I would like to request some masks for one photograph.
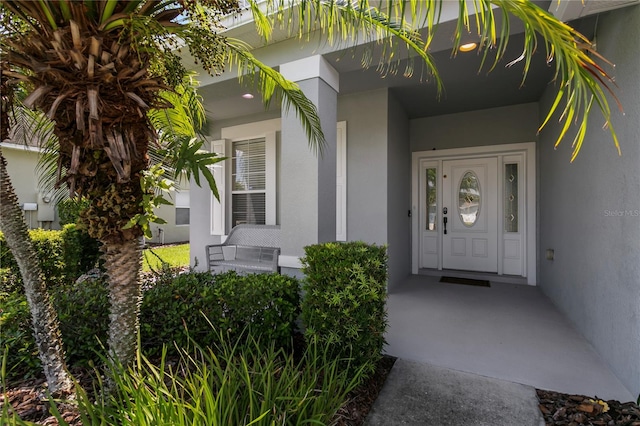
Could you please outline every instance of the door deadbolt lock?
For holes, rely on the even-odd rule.
[[[448,211],[447,207],[444,207],[443,210],[443,214],[445,214],[445,216],[448,212]]]

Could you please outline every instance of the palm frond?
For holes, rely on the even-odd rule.
[[[311,148],[317,153],[322,153],[325,141],[316,107],[304,94],[297,84],[286,79],[277,71],[258,60],[250,53],[246,44],[238,40],[227,38],[228,56],[230,64],[237,67],[239,71],[239,78],[256,79],[267,108],[274,97],[281,99],[284,111],[294,110],[305,132]]]
[[[524,42],[521,56],[509,62],[507,67],[522,61],[524,66],[522,79],[526,80],[534,54],[544,48],[549,64],[555,67],[555,80],[559,90],[556,98],[541,125],[540,131],[558,111],[563,126],[556,143],[564,139],[575,120],[580,123],[573,140],[572,162],[576,157],[584,140],[586,126],[595,104],[604,118],[604,127],[608,127],[616,149],[620,151],[617,135],[611,124],[611,111],[606,94],[611,94],[618,107],[622,109],[613,91],[613,80],[596,61],[603,60],[595,51],[587,38],[528,0],[459,0],[456,26],[453,36],[453,51],[455,55],[465,35],[472,31],[477,32],[482,52],[481,69],[488,63],[490,72],[503,60],[510,40],[511,24],[510,19],[516,18],[524,24]],[[312,33],[321,34],[329,44],[353,46],[365,44],[367,49],[373,46],[381,46],[377,53],[380,57],[378,67],[382,72],[396,71],[401,59],[407,59],[404,74],[411,75],[414,70],[413,59],[420,59],[440,91],[442,87],[435,63],[428,52],[442,17],[443,0],[409,0],[405,2],[382,2],[379,8],[373,7],[369,0],[342,1],[311,0],[307,1],[271,0],[262,5],[264,11],[254,12],[258,28],[267,27],[264,16],[268,16],[273,23],[289,30],[290,36],[309,41]],[[364,50],[362,66],[370,66],[374,56],[370,50]],[[406,48],[406,54],[400,54],[399,46]],[[267,39],[270,32],[260,32]],[[257,8],[251,0],[252,11]],[[564,109],[559,108],[564,99]]]
[[[594,57],[601,59],[588,39],[570,26],[560,21],[549,13],[530,2],[520,2],[513,0],[482,0],[483,2],[494,4],[522,21],[525,27],[523,53],[521,58],[525,60],[525,74],[529,67],[531,55],[538,49],[538,43],[542,43],[545,47],[548,62],[555,65],[555,80],[559,90],[552,105],[539,129],[542,130],[559,109],[561,101],[565,99],[565,106],[560,115],[559,120],[562,124],[562,129],[556,141],[556,146],[562,141],[575,120],[579,125],[572,143],[573,150],[571,161],[575,160],[583,144],[589,119],[594,103],[598,106],[608,128],[617,151],[621,152],[617,135],[611,123],[611,112],[606,93],[610,93],[622,112],[622,108],[612,89],[615,84],[605,70],[595,62]]]

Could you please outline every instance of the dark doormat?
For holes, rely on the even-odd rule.
[[[481,280],[466,278],[451,277],[447,276],[442,276],[439,282],[458,284],[478,286],[486,287],[490,287],[490,282],[486,280]]]

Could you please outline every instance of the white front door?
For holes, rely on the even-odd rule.
[[[498,223],[497,168],[498,162],[496,157],[450,160],[442,161],[442,209],[439,213],[442,228],[442,265],[444,269],[453,269],[490,272],[498,272]]]

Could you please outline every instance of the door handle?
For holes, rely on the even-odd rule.
[[[447,234],[447,231],[446,227],[447,225],[448,219],[445,215],[443,218],[443,233],[446,234]]]

